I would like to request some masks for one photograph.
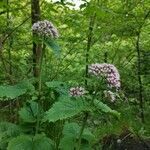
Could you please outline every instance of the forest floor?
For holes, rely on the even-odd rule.
[[[115,135],[111,135],[107,137],[104,138],[103,143],[103,148],[101,149],[106,150],[150,150],[150,139],[144,139],[138,136],[133,135],[130,131],[124,131],[126,132],[122,133],[119,137]]]

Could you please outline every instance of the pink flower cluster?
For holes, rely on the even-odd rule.
[[[69,94],[74,97],[79,96],[81,96],[85,94],[85,89],[82,87],[72,87],[71,89],[70,87]]]
[[[108,84],[110,87],[114,87],[118,89],[118,87],[119,89],[121,85],[120,84],[120,76],[117,69],[114,65],[105,63],[100,64],[96,63],[97,64],[91,64],[89,67],[89,73],[96,76],[102,76],[106,77],[106,79],[108,83]]]
[[[33,31],[42,36],[44,36],[54,38],[58,38],[59,37],[57,29],[56,29],[52,23],[46,20],[42,21],[39,21],[33,24],[32,29]]]

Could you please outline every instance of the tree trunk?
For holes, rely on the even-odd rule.
[[[35,41],[33,41],[33,46],[32,50],[33,54],[33,76],[37,78],[38,78],[40,74],[39,65],[40,67],[40,60],[42,53],[42,45],[39,43],[35,43]],[[38,21],[40,20],[40,0],[31,0],[31,13],[32,25]],[[36,33],[31,33],[33,34],[33,38],[36,37]]]

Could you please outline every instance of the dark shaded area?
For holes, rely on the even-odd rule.
[[[102,141],[103,147],[102,145],[102,150],[150,150],[150,140],[146,140],[134,135],[130,131],[126,130],[128,131],[124,131],[120,136],[115,135],[111,135],[103,138],[103,143]]]

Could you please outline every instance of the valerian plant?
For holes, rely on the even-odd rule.
[[[36,23],[32,25],[32,30],[38,34],[38,38],[42,39],[43,48],[42,49],[42,53],[40,60],[40,75],[38,81],[39,88],[34,88],[32,81],[28,81],[12,86],[0,86],[0,97],[9,100],[14,100],[18,97],[22,99],[25,94],[29,94],[28,98],[32,99],[25,99],[24,106],[18,111],[19,119],[17,125],[9,123],[0,124],[0,131],[2,136],[0,140],[2,149],[13,150],[53,150],[57,149],[64,150],[71,150],[92,149],[95,140],[95,136],[92,131],[88,126],[88,119],[97,113],[100,115],[105,114],[111,115],[119,119],[120,117],[120,113],[112,109],[105,102],[104,104],[102,98],[107,98],[110,102],[114,103],[116,100],[115,94],[119,91],[121,85],[120,82],[120,76],[118,71],[114,65],[105,63],[101,64],[93,64],[89,65],[88,72],[89,75],[88,80],[88,85],[84,86],[79,84],[78,86],[74,86],[60,81],[50,81],[45,83],[41,78],[42,72],[43,60],[43,56],[45,52],[45,43],[55,51],[59,46],[55,43],[55,38],[58,38],[58,31],[50,21],[44,20]],[[60,133],[59,139],[53,135],[49,136],[49,131],[51,131],[50,125],[56,125],[57,123],[61,126],[60,129],[57,128]],[[48,98],[53,98],[49,94],[53,94],[54,101],[51,105]],[[100,88],[94,88],[96,84],[100,84]]]
[[[81,124],[81,127],[77,127],[80,128],[76,131],[75,136],[76,137],[71,137],[69,138],[74,138],[74,143],[69,146],[67,143],[66,138],[69,140],[72,140],[68,138],[70,137],[64,137],[66,136],[70,136],[64,134],[64,136],[60,143],[61,143],[61,148],[64,149],[75,149],[79,150],[83,147],[82,139],[84,139],[84,135],[87,129],[85,130],[87,122],[87,120],[90,114],[94,114],[95,111],[99,111],[104,113],[111,114],[118,118],[119,118],[120,114],[117,111],[113,110],[108,106],[101,101],[98,92],[102,93],[104,92],[110,95],[109,100],[112,102],[116,101],[114,100],[116,99],[112,96],[113,92],[107,91],[101,91],[101,89],[98,90],[100,91],[94,91],[94,88],[91,94],[88,90],[88,87],[86,90],[84,87],[78,86],[76,87],[71,87],[68,92],[69,92],[68,95],[61,97],[61,99],[53,104],[53,106],[47,111],[45,116],[44,117],[44,121],[55,122],[59,120],[72,120],[71,118],[77,115],[79,115],[83,116],[83,120]],[[89,73],[96,73],[97,78],[97,82],[99,82],[100,78],[101,75],[103,77],[102,78],[108,82],[108,87],[112,89],[114,87],[115,87],[117,91],[119,87],[120,89],[120,78],[119,74],[117,70],[113,65],[109,64],[99,64],[100,68],[101,70],[102,68],[102,75],[100,71],[98,75],[97,73],[99,68],[93,68],[92,69],[93,65],[89,67]],[[88,149],[91,149],[91,145],[90,145],[92,141],[88,141],[86,138]],[[67,123],[68,124],[64,126],[70,126],[74,123],[71,123],[71,125]],[[89,133],[89,136],[93,133],[89,132]],[[74,128],[73,126],[69,128]]]

